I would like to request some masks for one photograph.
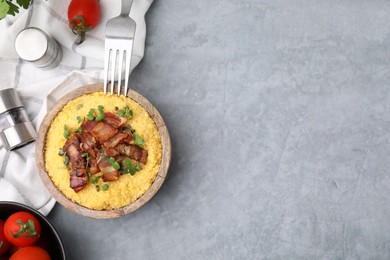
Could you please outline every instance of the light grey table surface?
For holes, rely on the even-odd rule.
[[[64,240],[69,259],[350,259],[390,259],[390,1],[250,0],[199,0],[195,1],[155,0],[146,17],[148,29],[144,59],[131,76],[133,86],[156,106],[166,121],[172,140],[173,156],[168,178],[154,198],[138,211],[119,219],[97,220],[79,216],[57,204],[49,216]]]

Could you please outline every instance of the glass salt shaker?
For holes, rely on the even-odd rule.
[[[51,69],[57,66],[60,62],[62,58],[62,52],[61,48],[54,38],[49,35],[42,30],[38,28],[34,27],[29,27],[19,32],[15,40],[15,49],[21,59],[29,62],[37,67],[44,69]]]
[[[15,149],[35,140],[36,136],[36,132],[34,127],[32,123],[29,119],[24,107],[18,94],[15,89],[11,88],[9,89],[5,89],[0,91],[0,140],[2,144],[7,150],[11,150]]]

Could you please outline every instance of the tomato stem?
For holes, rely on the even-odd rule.
[[[27,223],[23,223],[20,219],[16,221],[20,228],[18,232],[14,234],[10,231],[11,236],[15,238],[21,237],[25,232],[26,232],[30,235],[26,237],[31,237],[31,238],[37,235],[37,234],[33,220],[29,219],[28,219]]]
[[[73,17],[72,21],[70,21],[69,25],[71,29],[74,34],[79,36],[76,41],[76,44],[81,44],[85,39],[86,32],[92,30],[92,26],[86,25],[85,24],[85,20],[83,16],[79,15]]]

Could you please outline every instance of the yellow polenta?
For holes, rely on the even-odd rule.
[[[69,199],[83,206],[91,209],[102,210],[117,209],[125,206],[131,203],[143,195],[152,184],[156,177],[161,163],[162,152],[161,139],[156,125],[146,110],[136,102],[130,98],[123,96],[105,95],[101,92],[86,94],[71,101],[57,114],[51,124],[46,137],[45,150],[45,163],[46,169],[53,182],[62,193]],[[59,149],[63,147],[66,141],[64,134],[64,124],[71,133],[80,127],[80,123],[78,123],[77,116],[82,118],[86,117],[91,107],[96,109],[100,105],[104,106],[104,112],[115,112],[115,107],[122,109],[127,105],[133,112],[133,117],[128,122],[138,135],[145,140],[144,147],[148,152],[147,162],[139,172],[132,176],[128,174],[121,175],[118,181],[106,182],[109,186],[108,190],[104,190],[97,191],[94,184],[88,183],[86,187],[77,193],[70,187],[70,172],[64,164],[64,157],[59,155]],[[104,183],[101,178],[97,184],[100,186]]]

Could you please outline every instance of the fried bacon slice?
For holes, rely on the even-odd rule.
[[[114,181],[118,180],[120,175],[118,170],[114,169],[109,162],[107,158],[101,158],[98,163],[98,167],[99,167],[102,173],[102,177],[103,181]]]
[[[70,186],[76,193],[82,189],[86,186],[88,177],[87,178],[86,166],[86,162],[82,155],[82,151],[80,147],[80,142],[78,138],[78,135],[74,135],[69,139],[65,142],[64,149],[69,159],[70,166],[72,170],[70,177]]]
[[[82,126],[83,129],[88,132],[101,143],[105,142],[106,141],[116,134],[118,130],[112,126],[101,121],[97,122],[97,121],[92,120],[84,123]]]
[[[87,185],[88,179],[86,171],[82,169],[77,169],[79,170],[73,170],[70,175],[70,187],[76,192],[78,192],[83,189]]]
[[[88,132],[84,131],[80,136],[81,147],[83,151],[92,151],[93,149],[96,145],[96,141],[94,137],[90,134]]]
[[[123,125],[127,122],[127,118],[121,117],[113,113],[107,112],[105,114],[105,119],[104,117],[103,122],[110,125],[115,128],[118,128]]]
[[[112,148],[116,146],[121,142],[127,138],[128,136],[128,134],[123,132],[119,132],[113,136],[109,139],[103,143],[103,146],[108,148]]]
[[[137,146],[132,144],[128,145],[124,144],[119,144],[116,148],[121,155],[125,155],[131,159],[135,160],[144,164],[146,164],[147,158],[147,154],[148,156],[147,150],[145,150]]]

